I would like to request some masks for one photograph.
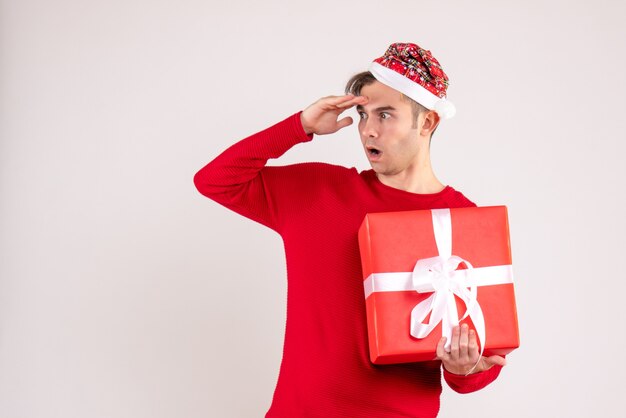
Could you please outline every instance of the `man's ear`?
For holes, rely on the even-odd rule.
[[[420,126],[419,132],[421,136],[429,137],[438,125],[440,121],[440,118],[436,111],[429,110],[421,113],[419,117],[423,120]]]

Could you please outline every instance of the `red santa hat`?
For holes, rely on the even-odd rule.
[[[449,80],[438,61],[433,57],[430,51],[424,49],[413,43],[395,43],[390,45],[382,57],[376,58],[371,64],[369,70],[378,81],[404,94],[430,110],[436,111],[443,120],[453,117],[456,112],[456,108],[446,97],[446,91],[449,84]]]

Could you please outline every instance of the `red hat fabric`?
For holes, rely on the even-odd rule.
[[[376,58],[371,64],[369,70],[378,81],[401,92],[427,108],[435,111],[444,119],[450,118],[455,115],[456,110],[454,106],[446,97],[449,80],[438,61],[432,55],[430,51],[424,49],[413,43],[395,43],[390,45],[382,57]]]

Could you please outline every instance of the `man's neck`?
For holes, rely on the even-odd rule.
[[[431,167],[429,158],[425,158],[416,165],[396,174],[388,175],[377,173],[378,180],[387,186],[413,193],[420,194],[433,194],[441,191],[446,187],[436,177]]]

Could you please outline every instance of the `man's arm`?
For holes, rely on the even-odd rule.
[[[304,132],[300,123],[300,112],[299,112],[266,129],[247,137],[231,146],[224,151],[194,175],[194,184],[201,194],[232,210],[269,227],[275,229],[273,200],[268,191],[268,187],[272,181],[272,175],[265,166],[269,159],[279,157],[292,147],[298,143],[310,141],[313,137]]]
[[[246,138],[228,148],[195,175],[194,182],[199,192],[219,203],[247,217],[276,230],[277,226],[275,200],[272,195],[276,188],[276,184],[287,180],[282,174],[284,167],[265,167],[269,158],[278,158],[297,143],[310,141],[314,134],[321,135],[333,133],[353,123],[349,116],[337,121],[339,115],[350,107],[368,101],[362,96],[345,95],[325,97],[308,106],[303,112],[299,112],[273,126]]]

